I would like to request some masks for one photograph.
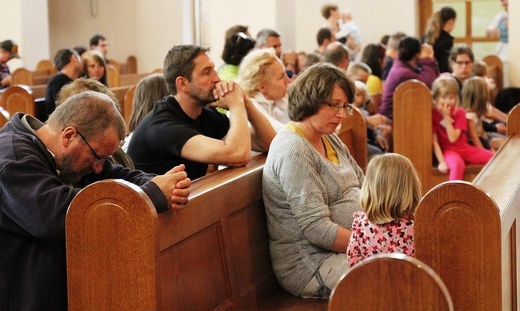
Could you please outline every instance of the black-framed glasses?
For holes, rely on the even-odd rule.
[[[324,104],[330,107],[330,109],[337,113],[338,112],[342,109],[344,109],[346,112],[347,113],[351,115],[353,113],[353,109],[354,109],[352,105],[348,103],[343,105],[339,104],[334,104],[326,102],[322,104]]]
[[[96,164],[103,161],[107,160],[111,157],[109,156],[104,158],[99,156],[94,150],[83,135],[76,129],[76,131],[78,134],[82,139],[88,147],[94,156],[98,159],[94,164]]]

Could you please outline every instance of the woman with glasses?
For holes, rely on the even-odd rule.
[[[283,130],[279,131],[272,142],[263,172],[263,196],[270,239],[270,251],[274,272],[281,286],[293,295],[309,298],[328,299],[331,290],[347,268],[346,248],[349,241],[354,212],[360,210],[359,195],[364,176],[346,147],[335,133],[336,128],[345,119],[351,108],[350,104],[354,101],[355,87],[344,71],[326,63],[320,63],[307,68],[290,86],[288,91],[289,97],[288,113],[291,120]]]

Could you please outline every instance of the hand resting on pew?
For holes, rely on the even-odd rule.
[[[187,203],[190,192],[189,188],[191,184],[191,180],[187,176],[184,164],[176,166],[167,172],[163,175],[159,175],[150,180],[155,183],[161,189],[165,196],[168,200],[168,206],[174,210],[178,210],[184,207]]]

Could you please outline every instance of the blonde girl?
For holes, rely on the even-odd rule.
[[[421,197],[421,182],[413,165],[409,159],[401,155],[393,153],[387,153],[373,158],[368,165],[364,182],[361,190],[360,201],[363,212],[354,212],[354,221],[352,227],[352,232],[347,250],[348,266],[352,267],[361,260],[378,253],[403,253],[410,256],[414,255],[413,239],[414,235],[413,224],[414,226],[413,215]]]

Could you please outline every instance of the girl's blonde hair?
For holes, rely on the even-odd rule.
[[[463,108],[467,110],[472,111],[476,113],[478,118],[483,117],[487,109],[487,104],[490,100],[490,96],[488,86],[484,78],[476,76],[467,79],[464,83],[461,94],[462,99],[461,102]]]
[[[361,189],[360,202],[363,209],[369,220],[375,224],[383,224],[394,221],[398,221],[406,217],[412,218],[416,208],[421,198],[421,182],[417,173],[413,165],[409,159],[401,155],[393,153],[388,153],[373,157],[368,165],[364,182]]]
[[[441,96],[443,96],[447,94],[458,94],[459,92],[459,87],[457,82],[454,77],[448,76],[440,76],[433,82],[432,87],[432,98],[434,102]]]
[[[268,49],[262,49],[254,50],[244,57],[239,67],[238,83],[246,94],[250,97],[253,97],[258,90],[258,86],[267,79],[267,67],[276,62],[281,62],[276,55],[274,49],[270,48]]]

